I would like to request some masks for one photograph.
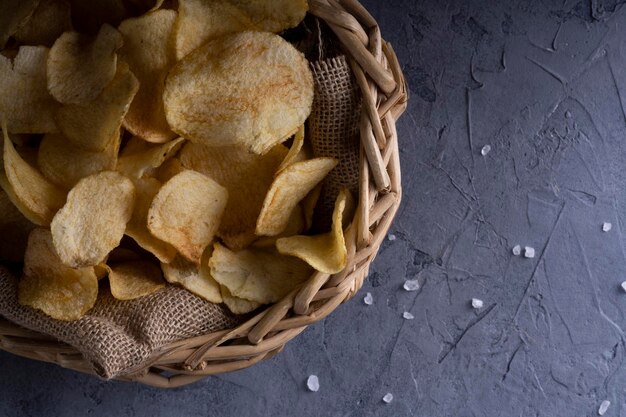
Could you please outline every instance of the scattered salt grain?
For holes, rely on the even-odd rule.
[[[319,391],[320,386],[318,377],[315,375],[310,375],[307,380],[307,386],[310,391],[315,392]]]
[[[572,118],[572,115],[570,111],[566,111],[565,113],[565,117],[569,119]]]
[[[388,233],[387,239],[390,241],[394,241],[396,240],[396,236],[395,235],[390,233],[389,235]]]
[[[403,286],[403,288],[407,291],[415,291],[419,290],[420,286],[418,280],[416,279],[412,279],[414,280],[406,280]]]
[[[603,232],[607,232],[611,230],[612,228],[612,224],[608,222],[604,222],[602,228]]]
[[[471,303],[471,304],[474,309],[478,309],[482,308],[484,304],[482,300],[476,298],[472,298]]]
[[[382,399],[384,403],[388,404],[392,402],[393,398],[393,394],[389,393],[388,393],[384,395]]]
[[[489,145],[485,145],[481,150],[481,154],[482,156],[486,156],[491,150],[491,146]]]
[[[535,256],[535,249],[531,247],[527,246],[524,249],[524,256],[527,258],[534,258]]]
[[[414,315],[409,312],[404,312],[403,314],[403,318],[407,320],[411,320],[414,319]]]
[[[373,297],[371,293],[369,292],[367,292],[365,297],[363,298],[363,302],[367,305],[372,305],[373,303]]]
[[[598,410],[598,414],[601,416],[603,416],[606,412],[611,404],[610,401],[607,400],[603,400]]]
[[[622,290],[623,289],[626,293],[626,281],[625,281],[621,283]]]
[[[513,247],[512,250],[513,255],[518,256],[521,254],[521,246],[519,245],[517,245]]]

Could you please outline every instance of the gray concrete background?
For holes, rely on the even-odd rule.
[[[378,20],[387,39],[393,43],[406,72],[412,97],[408,111],[399,123],[405,198],[392,229],[397,239],[384,244],[361,293],[322,322],[310,327],[278,356],[250,369],[215,377],[183,389],[163,391],[126,383],[104,382],[56,367],[0,353],[0,416],[435,416],[593,416],[604,399],[612,401],[605,416],[626,416],[625,326],[626,296],[619,284],[626,279],[625,235],[626,189],[626,9],[613,0],[437,1],[364,1]],[[517,244],[535,247],[535,259],[512,256],[510,249]],[[321,390],[316,393],[306,391],[305,380],[312,372],[320,377]],[[401,289],[406,278],[418,278],[422,286],[417,293]],[[472,296],[484,300],[485,306],[477,312],[469,306]],[[368,290],[375,302],[367,307],[361,300]],[[395,398],[388,406],[380,399],[389,391]],[[485,157],[479,152],[486,143],[493,148]],[[602,232],[602,222],[612,222],[612,231]],[[416,319],[403,320],[402,312],[410,311]]]

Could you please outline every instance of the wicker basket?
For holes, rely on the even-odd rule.
[[[236,328],[216,332],[170,344],[160,349],[134,373],[141,376],[134,378],[125,377],[119,379],[136,381],[153,386],[165,388],[177,387],[197,381],[209,375],[242,369],[268,358],[281,351],[286,343],[299,334],[309,325],[323,319],[341,303],[352,297],[359,289],[396,213],[401,197],[400,171],[396,121],[406,108],[407,92],[402,72],[392,47],[382,40],[377,22],[356,0],[309,0],[311,14],[324,21],[332,29],[349,59],[363,97],[363,111],[360,128],[362,146],[359,185],[359,204],[351,226],[346,234],[349,258],[348,265],[344,271],[334,275],[316,273],[302,286],[277,303],[266,308]],[[66,368],[92,374],[90,365],[75,348],[44,335],[27,330],[0,318],[0,348],[20,356],[57,364]]]

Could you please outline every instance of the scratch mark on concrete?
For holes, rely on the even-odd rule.
[[[460,342],[468,331],[482,320],[497,306],[497,302],[488,307],[482,312],[473,318],[459,335],[455,337],[453,341],[449,344],[447,349],[443,351],[438,361],[440,365],[446,358],[456,347]]]

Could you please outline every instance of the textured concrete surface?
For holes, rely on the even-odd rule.
[[[166,392],[125,383],[106,383],[59,368],[0,353],[0,416],[8,416],[380,416],[596,416],[603,399],[612,402],[605,416],[626,416],[626,341],[626,295],[619,285],[626,277],[625,235],[626,193],[626,8],[611,0],[440,1],[371,0],[364,2],[380,22],[385,37],[394,44],[408,77],[413,100],[399,126],[405,194],[393,231],[396,241],[386,241],[361,294],[321,323],[311,327],[278,356],[251,369],[208,379],[191,387]],[[535,247],[535,259],[511,255],[516,244]],[[306,391],[307,375],[318,374],[321,388],[316,394]],[[418,278],[421,290],[408,293],[401,288],[405,278]],[[471,309],[472,297],[485,301],[482,310]],[[373,293],[373,306],[361,302],[367,291]],[[387,391],[395,396],[389,405],[381,401]],[[602,232],[603,222],[612,222],[612,231]],[[415,320],[403,320],[405,310],[414,314]],[[479,152],[488,143],[492,151],[485,156]]]

